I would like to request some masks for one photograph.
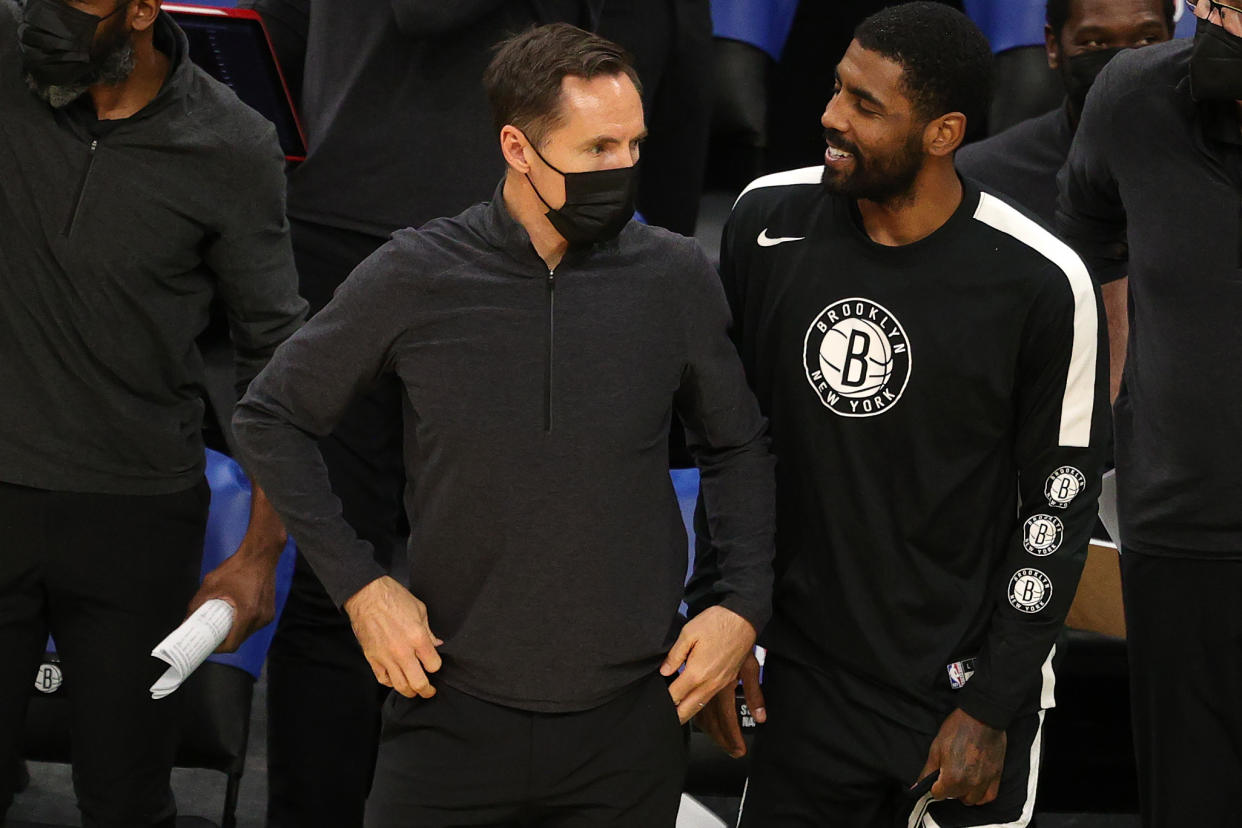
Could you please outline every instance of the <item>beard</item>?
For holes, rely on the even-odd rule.
[[[114,85],[124,82],[132,74],[135,64],[135,52],[131,37],[117,26],[118,31],[108,37],[93,49],[90,62],[80,77],[71,83],[51,83],[40,79],[32,72],[26,71],[26,82],[31,91],[54,108],[60,109],[75,101],[91,87],[97,85]]]
[[[847,174],[842,174],[826,164],[821,180],[823,188],[833,194],[885,204],[902,201],[911,195],[914,183],[923,166],[922,130],[912,130],[900,148],[889,156],[879,157],[862,153],[856,145],[848,141],[836,130],[826,129],[823,135],[836,147],[853,155],[853,169]]]

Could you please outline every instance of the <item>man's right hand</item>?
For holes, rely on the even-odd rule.
[[[444,643],[430,631],[426,606],[397,581],[389,576],[383,576],[365,586],[346,601],[344,608],[350,619],[353,630],[379,683],[391,687],[403,696],[430,698],[436,693],[426,675],[440,670],[441,660],[436,648]]]
[[[731,684],[714,696],[694,719],[695,724],[712,738],[717,744],[734,758],[745,756],[746,748],[738,718],[735,697],[736,687]],[[766,708],[760,685],[760,667],[753,651],[744,661],[739,672],[743,689],[743,695],[750,713],[757,723],[763,724],[766,720]]]

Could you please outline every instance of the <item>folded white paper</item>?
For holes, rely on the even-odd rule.
[[[169,669],[149,688],[153,699],[162,699],[178,689],[185,680],[227,637],[234,619],[234,609],[229,603],[221,599],[213,599],[206,602],[151,651],[153,656],[169,664]]]

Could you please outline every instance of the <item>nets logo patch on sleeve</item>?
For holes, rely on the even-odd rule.
[[[1064,509],[1086,488],[1086,478],[1079,470],[1071,466],[1062,466],[1051,473],[1045,485],[1045,494],[1050,507]]]
[[[807,331],[804,344],[804,366],[807,379],[824,406],[843,417],[869,417],[883,413],[897,403],[905,389],[911,370],[911,354],[905,330],[887,309],[869,299],[849,298],[831,304],[815,317]]]
[[[1064,527],[1061,521],[1057,517],[1046,514],[1037,514],[1027,520],[1024,527],[1023,544],[1026,551],[1033,555],[1040,556],[1045,556],[1055,553],[1060,547],[1063,539]]]
[[[1041,571],[1030,567],[1018,570],[1012,577],[1009,585],[1008,596],[1010,604],[1017,610],[1024,613],[1033,614],[1039,612],[1048,605],[1053,591],[1051,580]]]

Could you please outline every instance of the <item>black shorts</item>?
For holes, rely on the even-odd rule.
[[[985,806],[967,806],[953,800],[934,802],[907,793],[924,766],[935,733],[912,729],[857,703],[856,696],[844,690],[840,680],[769,654],[763,688],[769,719],[757,732],[738,828],[784,828],[788,826],[851,828],[981,828],[985,826],[1026,827],[1033,815],[1042,743],[1044,711],[1017,717],[1008,731],[1006,758],[998,798]]]

